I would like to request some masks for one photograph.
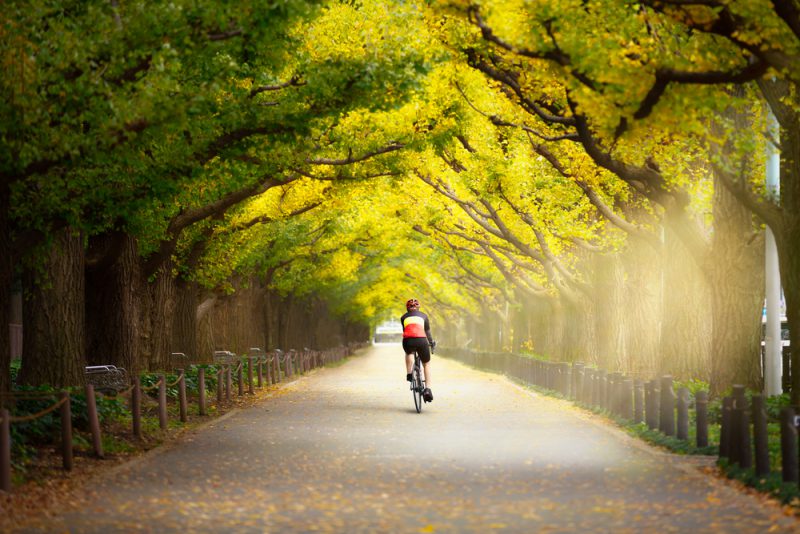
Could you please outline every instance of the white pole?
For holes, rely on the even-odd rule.
[[[770,396],[776,396],[782,393],[781,377],[782,373],[782,349],[780,325],[781,321],[780,314],[781,286],[777,247],[772,229],[766,227],[766,259],[765,263],[766,277],[766,307],[764,375],[765,381],[765,395]],[[773,143],[779,143],[779,127],[774,116],[770,110],[768,120],[768,127],[771,137],[767,142],[766,186],[768,198],[776,202],[779,196],[780,156],[777,148]]]

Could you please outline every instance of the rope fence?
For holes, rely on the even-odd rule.
[[[235,374],[239,397],[243,396],[246,381],[248,394],[254,394],[256,388],[272,385],[327,364],[339,361],[354,354],[364,344],[352,344],[322,351],[275,351],[266,353],[260,349],[252,349],[249,356],[234,356],[236,360],[221,364],[215,371],[217,407],[230,401]],[[11,424],[28,422],[38,419],[60,409],[62,466],[67,472],[73,468],[71,393],[65,390],[58,392],[21,391],[17,392],[0,392],[0,491],[10,492],[12,488],[11,467]],[[142,440],[142,415],[143,393],[156,393],[159,424],[161,431],[168,429],[168,402],[167,389],[177,387],[179,420],[183,423],[188,421],[187,375],[184,369],[176,369],[176,378],[168,383],[165,373],[159,374],[156,382],[143,388],[140,376],[132,377],[130,386],[117,392],[115,396],[128,397],[131,415],[131,431],[134,438]],[[95,389],[91,383],[85,386],[87,411],[94,455],[100,458],[104,457]],[[54,403],[35,413],[23,415],[13,415],[5,406],[23,400],[43,400],[55,397]],[[205,366],[197,366],[198,378],[193,392],[197,400],[199,416],[206,416],[208,412],[206,393]],[[182,363],[187,363],[183,353],[175,353],[183,355]],[[244,374],[245,364],[247,369],[246,379]],[[257,385],[253,382],[257,376]]]

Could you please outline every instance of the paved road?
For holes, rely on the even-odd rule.
[[[397,346],[372,348],[338,368],[317,371],[281,388],[261,405],[237,412],[193,434],[163,452],[149,456],[106,477],[83,513],[66,513],[43,529],[60,532],[413,532],[672,532],[798,532],[798,523],[776,508],[697,471],[688,461],[649,448],[566,403],[529,393],[503,378],[436,358],[434,400],[419,416],[414,411]]]

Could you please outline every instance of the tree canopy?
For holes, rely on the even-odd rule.
[[[797,258],[797,163],[791,157],[797,126],[798,7],[794,1],[578,1],[323,2],[252,0],[231,4],[212,2],[36,2],[7,2],[2,16],[0,134],[4,254],[33,269],[58,232],[68,229],[83,236],[89,267],[115,261],[119,252],[100,238],[117,232],[134,240],[143,276],[152,284],[159,277],[182,280],[205,292],[234,293],[243,280],[263,280],[281,295],[318,295],[345,317],[368,324],[399,314],[410,295],[421,299],[448,329],[466,328],[469,318],[507,332],[497,348],[525,345],[552,355],[608,363],[647,336],[658,337],[663,362],[670,331],[650,332],[624,309],[624,292],[635,294],[636,306],[661,309],[650,325],[670,324],[664,272],[677,273],[680,246],[708,287],[714,325],[758,320],[761,290],[751,288],[740,319],[725,314],[723,267],[737,254],[753,258],[750,246],[765,222],[777,231],[792,330],[799,330],[800,263]],[[785,190],[779,202],[765,194],[762,175],[769,110],[780,118]],[[712,375],[712,380],[754,379],[754,341],[738,341],[744,372]],[[566,333],[575,321],[588,324],[584,332]],[[537,328],[549,331],[550,343],[530,332]],[[1,283],[10,285],[11,268],[6,265]],[[601,317],[609,306],[620,316]],[[715,341],[729,335],[715,329]]]

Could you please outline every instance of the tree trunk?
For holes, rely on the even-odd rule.
[[[152,282],[142,280],[145,287],[142,310],[142,362],[148,370],[168,370],[169,362],[172,323],[171,319],[175,311],[176,297],[176,289],[175,280],[172,274],[172,262],[168,261],[158,269]]]
[[[659,369],[660,326],[663,309],[661,304],[663,296],[662,285],[664,264],[662,256],[650,245],[639,239],[630,239],[622,257],[625,272],[623,291],[625,298],[623,317],[626,349],[629,356],[626,371],[641,379],[649,380],[655,377]]]
[[[757,391],[762,389],[760,358],[761,309],[764,297],[764,245],[763,232],[756,239],[752,213],[738,202],[730,192],[717,181],[714,188],[713,218],[714,226],[709,264],[706,271],[710,289],[713,317],[711,355],[711,394],[719,394],[734,384],[741,384]]]
[[[594,264],[593,289],[594,326],[596,334],[596,350],[598,366],[606,369],[618,371],[627,370],[628,363],[625,351],[623,329],[623,313],[628,294],[623,294],[624,288],[624,274],[619,254],[592,254],[592,259]]]
[[[199,290],[197,284],[191,281],[177,280],[176,285],[176,306],[173,318],[171,352],[178,352],[186,354],[190,361],[199,361],[198,340],[198,320]]]
[[[287,297],[281,300],[278,309],[278,345],[281,350],[286,351],[293,347],[289,346],[290,341],[289,337],[290,331],[290,320],[293,309],[293,299],[291,295],[287,295]]]
[[[26,298],[23,309],[23,355],[19,378],[20,383],[31,385],[50,385],[54,387],[79,386],[85,383],[85,359],[84,252],[82,240],[79,234],[68,229],[58,232],[39,272],[34,268],[25,270],[23,281]],[[39,273],[43,279],[37,280]]]
[[[140,326],[142,299],[141,276],[139,272],[140,260],[135,239],[127,233],[93,239],[117,239],[121,241],[119,252],[110,262],[105,262],[94,268],[86,266],[86,308],[87,360],[90,365],[105,365],[109,364],[124,368],[131,374],[139,373],[143,366],[139,360],[141,339]]]
[[[0,184],[0,393],[10,391],[11,387],[10,368],[11,351],[9,330],[11,289],[13,277],[12,256],[12,247],[9,216],[10,205],[8,188]]]
[[[661,340],[659,369],[661,374],[671,374],[680,379],[694,378],[709,381],[711,364],[710,359],[712,318],[707,284],[702,272],[679,238],[672,232],[670,226],[665,225],[665,260],[663,287]]]
[[[781,279],[785,295],[787,319],[790,333],[791,347],[792,385],[791,398],[793,406],[800,404],[800,115],[793,113],[790,120],[782,118],[781,145],[783,149],[781,156],[780,204],[783,208],[782,226],[775,232],[778,251]],[[796,110],[800,98],[795,94],[790,101]]]

